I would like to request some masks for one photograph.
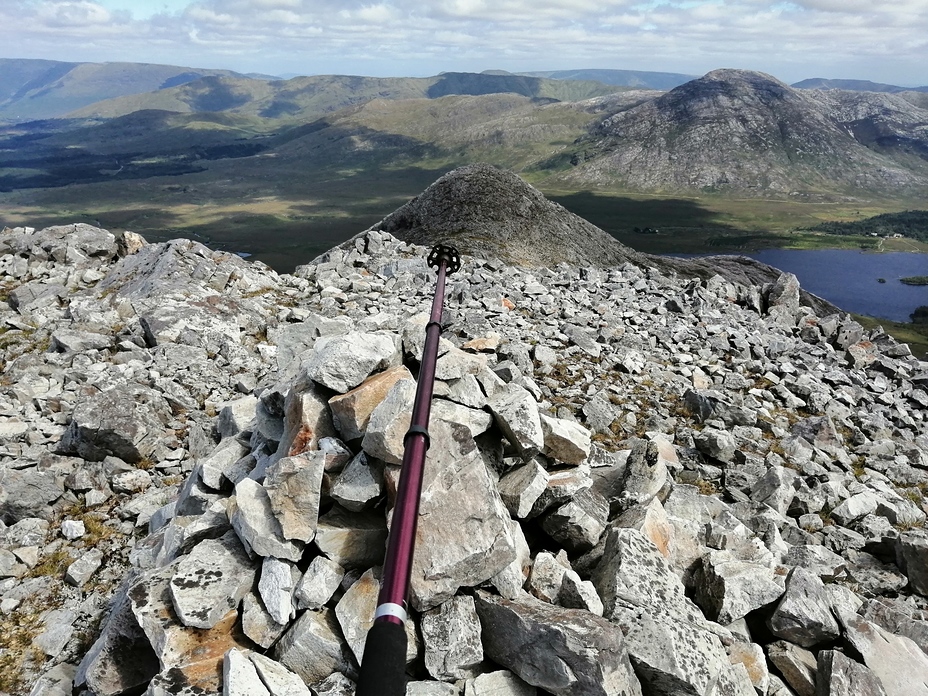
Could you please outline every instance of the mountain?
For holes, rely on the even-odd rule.
[[[562,80],[588,80],[613,85],[639,89],[670,90],[695,78],[695,75],[660,72],[604,69],[580,69],[574,70],[545,71],[521,73],[525,75]]]
[[[467,73],[444,73],[428,78],[382,78],[336,75],[299,77],[284,81],[253,80],[241,77],[209,77],[174,88],[108,100],[75,111],[69,115],[76,118],[120,116],[141,109],[161,109],[181,112],[216,111],[272,119],[307,120],[377,98],[393,100],[421,98],[437,98],[450,95],[478,95],[510,93],[538,99],[572,101],[607,95],[617,91],[615,87],[591,81],[564,81],[522,76]]]
[[[0,121],[25,121],[60,117],[95,102],[122,96],[171,88],[207,76],[233,76],[234,72],[226,70],[213,70],[140,63],[81,63],[20,59],[0,59]]]
[[[862,91],[896,93],[907,91],[928,92],[928,86],[918,87],[905,87],[863,80],[841,79],[811,78],[793,84],[792,87],[803,89],[834,89],[850,91]]]
[[[768,75],[749,71],[719,70],[602,120],[573,148],[569,168],[559,178],[576,185],[616,185],[636,190],[724,192],[763,196],[816,196],[823,194],[860,194],[916,192],[928,184],[928,112],[897,96],[862,92],[796,90]],[[550,164],[565,168],[566,153]]]
[[[549,694],[553,696],[827,694],[925,696],[928,683],[928,437],[928,365],[878,329],[870,331],[834,308],[820,314],[801,304],[798,281],[787,273],[764,285],[683,276],[630,257],[619,265],[589,265],[605,247],[589,227],[578,227],[523,185],[505,192],[505,176],[474,187],[491,172],[463,171],[447,178],[415,208],[415,225],[448,241],[457,223],[480,222],[484,239],[459,233],[453,240],[483,244],[493,257],[465,255],[447,285],[409,592],[408,644],[396,673],[412,694]],[[182,238],[156,244],[82,223],[0,232],[0,321],[0,575],[0,692],[11,694],[241,694],[346,696],[352,692],[376,601],[408,429],[436,275],[425,263],[429,250],[372,228],[288,275]],[[541,266],[521,266],[501,260],[520,229],[551,254]],[[577,244],[559,259],[557,242],[570,236]]]

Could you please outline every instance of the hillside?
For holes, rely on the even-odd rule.
[[[603,69],[579,69],[577,70],[564,70],[529,72],[523,74],[531,76],[563,80],[590,80],[612,85],[638,89],[648,89],[664,91],[672,89],[695,78],[697,76],[685,74],[647,71]]]
[[[437,98],[454,94],[473,95],[512,93],[532,98],[571,101],[606,95],[617,91],[616,87],[589,81],[563,81],[512,75],[464,73],[444,73],[430,78],[382,78],[336,75],[299,77],[284,81],[253,80],[245,78],[211,77],[174,88],[109,100],[76,111],[69,115],[78,118],[119,116],[141,109],[156,108],[182,112],[217,111],[269,119],[308,120],[377,98],[393,100],[421,98]]]
[[[553,262],[530,267],[493,259],[467,255],[448,283],[411,582],[405,679],[412,696],[792,696],[928,696],[928,440],[928,366],[879,330],[868,331],[843,313],[804,308],[795,277],[785,274],[764,285],[682,277],[633,258],[603,267]],[[0,692],[24,694],[350,696],[373,613],[410,413],[434,281],[424,248],[371,228],[287,276],[186,239],[159,244],[78,224],[0,233],[0,284],[4,288],[0,407]],[[511,231],[546,205],[519,188],[485,202],[461,185],[448,206],[422,193],[419,223],[443,236],[457,222],[489,217],[504,234],[482,240],[497,252],[509,248]],[[601,241],[588,229],[563,227],[553,212],[540,235],[578,236],[576,248],[598,256]]]
[[[792,88],[766,74],[721,69],[602,121],[573,149],[569,167],[563,158],[551,165],[565,169],[559,178],[574,185],[617,185],[634,190],[736,193],[757,196],[803,196],[813,198],[821,194],[896,195],[906,190],[914,193],[928,184],[928,113],[896,96],[868,93],[825,91],[811,92]]]
[[[811,78],[792,84],[793,88],[808,89],[835,89],[849,91],[859,91],[893,93],[898,93],[906,91],[923,92],[928,92],[928,86],[918,87],[906,87],[863,80],[843,79]]]
[[[17,122],[61,117],[92,103],[123,96],[166,89],[208,76],[231,76],[236,74],[231,71],[136,63],[72,63],[53,61],[18,59],[0,59],[0,121]]]

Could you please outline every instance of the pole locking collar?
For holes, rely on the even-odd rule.
[[[438,269],[443,260],[446,264],[446,270],[448,275],[452,274],[460,269],[461,265],[459,252],[453,247],[448,245],[438,244],[432,248],[427,259],[427,266]]]

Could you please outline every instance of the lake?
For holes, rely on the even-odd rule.
[[[916,253],[873,253],[843,249],[805,250],[770,249],[744,255],[796,275],[802,288],[831,302],[845,311],[902,322],[911,322],[910,314],[919,306],[928,305],[928,286],[912,286],[901,283],[899,278],[914,276],[928,276],[928,254]],[[885,279],[886,283],[879,283],[880,278]]]

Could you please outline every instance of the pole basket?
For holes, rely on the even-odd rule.
[[[449,276],[460,269],[461,265],[459,252],[453,247],[446,245],[439,244],[432,248],[427,259],[428,266],[436,269],[440,268],[440,264],[444,261],[446,265],[446,271]]]

